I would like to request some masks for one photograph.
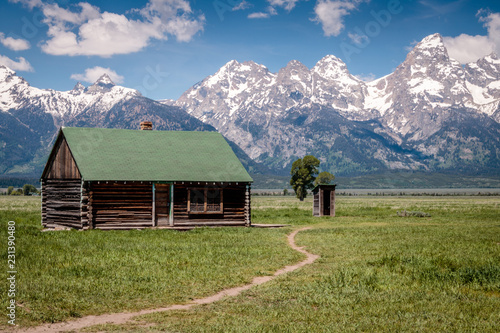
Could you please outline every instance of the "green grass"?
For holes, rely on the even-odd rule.
[[[290,197],[257,197],[252,200],[253,223],[282,223],[297,226],[311,225],[313,229],[299,233],[295,241],[320,257],[316,262],[231,298],[209,305],[199,306],[187,311],[173,311],[142,316],[135,322],[124,325],[103,325],[86,329],[90,331],[242,332],[342,332],[359,331],[382,332],[497,332],[500,325],[500,197],[337,197],[337,217],[311,217],[311,199],[302,202]],[[165,306],[208,295],[220,289],[249,282],[253,276],[268,274],[285,265],[299,261],[302,257],[286,247],[285,235],[293,229],[206,228],[183,233],[161,230],[133,231],[39,232],[39,206],[35,200],[10,199],[0,202],[1,240],[6,238],[4,221],[14,218],[18,227],[19,312],[18,316],[24,326],[92,314]],[[403,210],[430,213],[430,217],[399,217],[395,212]]]
[[[255,276],[268,275],[285,265],[298,261],[303,257],[286,246],[286,235],[290,230],[280,229],[269,230],[250,228],[206,228],[183,232],[169,230],[93,231],[71,231],[41,232],[39,198],[18,198],[0,197],[0,218],[1,224],[0,239],[3,245],[7,240],[7,221],[16,220],[16,246],[18,323],[27,326],[48,322],[56,322],[86,315],[152,308],[188,302],[192,299],[211,295],[225,288],[249,283]],[[7,264],[6,245],[2,247],[1,260]],[[6,286],[6,269],[0,273],[2,286]],[[7,297],[2,297],[1,308],[7,307]]]
[[[337,200],[337,218],[318,218],[313,230],[297,234],[297,241],[311,252],[322,255],[316,263],[248,291],[239,296],[189,311],[175,311],[142,316],[137,323],[123,326],[101,326],[102,330],[122,330],[184,332],[343,332],[358,331],[381,332],[450,332],[497,332],[500,323],[500,198],[445,197],[439,198],[371,198],[342,197]],[[255,214],[269,223],[289,221],[283,199],[264,198],[254,206]],[[289,214],[306,207],[309,211],[299,212],[295,224],[301,224],[310,214],[310,206],[290,200]],[[428,212],[432,217],[398,217],[395,212],[403,209]],[[273,204],[278,211],[274,219],[267,213]],[[142,327],[144,322],[154,326]]]

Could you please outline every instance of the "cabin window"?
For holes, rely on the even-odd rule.
[[[188,190],[188,212],[193,214],[214,213],[222,213],[223,209],[222,200],[222,190],[217,188],[194,188]]]

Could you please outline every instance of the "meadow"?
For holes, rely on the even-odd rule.
[[[272,274],[276,269],[302,260],[303,256],[287,247],[285,236],[298,227],[309,226],[313,228],[297,234],[296,243],[321,256],[316,262],[231,298],[209,305],[198,306],[191,310],[148,314],[126,325],[101,325],[84,331],[249,332],[347,332],[351,331],[497,332],[500,325],[500,197],[484,197],[349,197],[337,196],[337,217],[311,217],[311,199],[301,202],[291,197],[254,197],[252,204],[252,222],[257,223],[277,223],[291,226],[279,229],[237,228],[203,228],[185,232],[164,230],[120,231],[71,231],[41,232],[39,198],[0,197],[1,242],[6,243],[6,221],[16,221],[18,323],[23,326],[66,320],[92,314],[108,313],[166,306],[213,294],[222,289],[247,283],[255,276]],[[426,212],[428,217],[399,217],[396,212],[401,210]],[[1,259],[7,261],[6,246],[2,246]],[[0,272],[2,283],[6,280],[6,272]],[[3,295],[1,307],[5,309],[7,303]]]

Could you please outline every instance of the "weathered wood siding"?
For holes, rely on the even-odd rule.
[[[50,228],[60,226],[65,226],[79,229],[83,227],[81,219],[81,181],[72,179],[48,179],[42,181],[42,226]]]
[[[92,218],[91,202],[90,197],[89,184],[88,182],[84,182],[82,186],[81,199],[81,216],[82,228],[86,230],[87,229],[92,229],[93,225],[91,224]]]
[[[148,182],[92,182],[89,188],[90,212],[91,218],[89,221],[93,228],[100,229],[128,229],[152,227],[152,209],[153,205],[152,194],[152,184]]]
[[[169,226],[169,219],[170,197],[170,185],[166,184],[155,184],[155,226]]]
[[[59,226],[65,226],[79,229],[83,227],[81,216],[81,176],[76,164],[70,151],[65,139],[61,136],[57,141],[43,176],[42,183],[42,225],[49,228]]]
[[[246,186],[245,199],[245,224],[247,227],[251,226],[251,186],[250,184]]]
[[[175,226],[196,225],[207,225],[222,226],[227,225],[244,226],[250,223],[249,215],[251,211],[245,205],[248,199],[247,197],[246,184],[242,185],[221,185],[222,195],[223,209],[222,213],[217,214],[213,213],[205,214],[190,214],[188,211],[188,189],[192,188],[201,189],[204,185],[192,185],[174,184],[174,209],[173,220]]]
[[[313,201],[313,216],[320,216],[320,207],[319,190],[318,192],[314,194]]]
[[[75,161],[68,146],[66,141],[64,138],[60,138],[56,144],[56,152],[53,156],[49,162],[49,167],[44,178],[49,179],[80,179],[81,177],[80,173],[78,169]]]
[[[325,216],[325,201],[329,204],[330,209],[329,212],[326,210],[328,216],[335,216],[335,191],[336,185],[318,185],[313,191],[313,216]]]
[[[73,179],[64,179],[54,180],[48,179],[42,181],[42,223],[45,227],[66,226],[81,229],[131,229],[152,227],[154,220],[158,226],[168,226],[168,217],[169,185],[157,185],[156,200],[157,208],[156,217],[163,217],[165,220],[153,219],[153,184],[149,182],[116,182],[112,181],[90,182],[83,182]],[[174,184],[173,226],[250,226],[251,222],[250,197],[250,186],[246,184],[242,185],[221,185],[222,213],[188,213],[188,189],[204,189],[203,185],[194,186],[179,184]]]
[[[335,208],[336,210],[335,203],[336,200],[335,195],[335,190],[332,190],[330,193],[330,203],[331,201],[330,210],[330,216],[335,216]]]

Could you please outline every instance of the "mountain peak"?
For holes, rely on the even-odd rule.
[[[116,86],[109,76],[105,73],[100,77],[99,78],[94,84],[87,88],[87,92],[92,93],[105,93],[111,91],[111,89]]]
[[[309,71],[309,69],[304,64],[297,60],[292,60],[287,63],[287,65],[282,69],[299,69]]]
[[[422,48],[429,48],[427,47],[433,48],[444,44],[442,36],[438,33],[436,33],[426,37],[417,45],[421,47]]]
[[[330,54],[325,56],[321,59],[318,61],[316,65],[326,63],[337,63],[340,65],[344,65],[345,67],[345,63],[339,58],[335,56]]]
[[[241,63],[236,60],[232,60],[228,62],[223,66],[222,66],[220,70],[225,71],[248,71],[254,69],[266,68],[266,67],[251,60],[242,62]]]
[[[345,76],[350,74],[345,63],[340,59],[333,55],[327,55],[317,62],[315,66],[313,67],[312,72],[315,72],[326,78],[333,79]]]
[[[8,76],[16,75],[16,72],[12,70],[6,66],[2,65],[0,65],[0,78],[6,78]]]
[[[227,68],[241,64],[238,61],[233,59],[234,60],[231,60],[224,65],[223,68]]]
[[[337,61],[341,59],[332,54],[328,54],[326,55],[319,61],[324,60],[335,60]]]
[[[85,91],[85,86],[83,86],[80,82],[76,82],[78,83],[74,86],[74,88],[69,92],[75,95],[77,95]]]
[[[93,84],[96,85],[114,85],[112,86],[116,85],[114,83],[108,75],[109,74],[105,73],[104,74],[100,76],[98,80]]]
[[[435,33],[424,38],[409,52],[405,60],[398,68],[402,67],[402,68],[406,67],[417,66],[414,70],[420,70],[417,68],[425,68],[430,66],[445,65],[450,65],[450,59],[442,37],[439,33]]]
[[[77,83],[72,90],[77,91],[83,90],[86,88],[79,82],[77,82]]]
[[[448,57],[447,50],[444,44],[443,38],[439,33],[435,33],[426,37],[419,42],[409,54],[420,54],[429,57],[434,57],[437,55],[446,55],[446,59]]]
[[[339,58],[333,55],[326,55],[326,56],[319,60],[314,67],[328,67],[332,68],[334,67],[344,69],[347,71],[347,67],[345,63]]]
[[[484,60],[490,63],[496,64],[500,64],[500,60],[497,55],[497,54],[493,52],[493,53],[490,54],[484,57]]]
[[[7,71],[15,73],[15,72],[8,67],[4,65],[0,65],[0,70],[5,71]]]

